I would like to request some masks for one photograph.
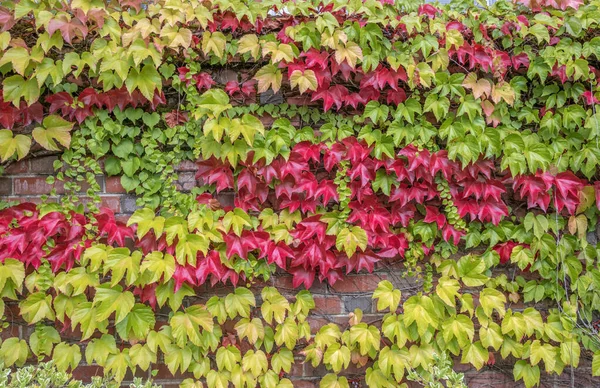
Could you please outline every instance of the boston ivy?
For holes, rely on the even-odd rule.
[[[4,166],[42,151],[61,153],[49,182],[63,181],[66,193],[59,204],[1,206],[0,217],[0,287],[4,311],[18,312],[17,322],[36,326],[29,338],[8,337],[0,345],[0,358],[7,367],[50,358],[61,371],[75,368],[82,360],[100,365],[107,376],[120,383],[128,371],[149,370],[162,358],[170,371],[194,374],[181,385],[291,387],[289,372],[298,359],[327,369],[321,387],[348,387],[351,381],[341,375],[351,364],[366,368],[363,380],[371,387],[399,386],[417,377],[434,384],[443,376],[460,385],[463,378],[449,370],[449,356],[480,369],[500,358],[513,360],[513,376],[529,387],[591,359],[593,376],[600,376],[600,344],[596,319],[600,308],[599,252],[593,237],[600,207],[598,85],[600,2],[565,1],[499,2],[487,8],[456,0],[445,6],[401,0],[262,2],[222,1],[73,1],[68,4],[45,0],[3,3],[0,7],[0,160]],[[290,296],[270,287],[263,288],[259,298],[242,286],[223,296],[205,293],[204,284],[250,285],[267,280],[278,271],[290,273],[294,287],[310,288],[317,280],[332,285],[349,274],[400,262],[405,273],[421,280],[422,288],[405,296],[388,281],[382,281],[372,295],[383,317],[381,327],[363,320],[360,309],[351,314],[348,326],[330,323],[311,333],[309,322],[315,302],[306,290]],[[139,210],[123,223],[108,209],[99,209],[97,175],[120,176],[122,187],[138,196]],[[197,164],[197,186],[187,192],[177,190],[177,167],[184,162]],[[80,193],[84,180],[89,184],[87,211]],[[234,193],[234,206],[219,201],[227,191]]]

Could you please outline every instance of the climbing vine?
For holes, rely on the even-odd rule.
[[[96,364],[115,385],[137,371],[151,371],[163,360],[172,375],[190,373],[181,386],[293,387],[292,367],[300,362],[327,370],[320,387],[345,387],[360,381],[371,387],[397,387],[416,379],[432,386],[464,384],[462,375],[451,370],[452,359],[478,369],[504,358],[512,363],[513,378],[531,388],[547,377],[590,364],[592,377],[600,376],[600,278],[596,231],[600,206],[598,86],[600,51],[600,2],[579,0],[510,2],[501,0],[486,8],[463,0],[443,6],[403,0],[327,1],[184,1],[0,1],[0,161],[4,168],[21,159],[58,154],[49,184],[55,186],[39,203],[3,203],[0,209],[0,289],[3,330],[19,324],[31,328],[25,336],[6,335],[0,345],[0,361],[7,367],[50,361],[62,374],[84,363]],[[315,302],[309,290],[321,282],[333,287],[352,273],[373,272],[393,265],[402,276],[416,280],[419,289],[399,290],[396,278],[383,279],[372,293],[379,320],[366,319],[360,308],[349,314],[347,321],[315,325]],[[123,189],[136,196],[138,209],[125,219],[100,205],[100,176],[118,176]],[[180,183],[180,165],[196,166],[195,182]],[[279,276],[290,276],[295,292],[274,286]],[[360,377],[347,372],[354,366],[366,370]]]

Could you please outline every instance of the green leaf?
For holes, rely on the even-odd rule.
[[[141,340],[145,339],[150,329],[154,328],[155,322],[155,317],[154,313],[150,307],[137,302],[124,319],[117,324],[116,327],[119,336],[125,340]]]
[[[39,292],[29,295],[26,299],[19,303],[20,313],[27,322],[31,324],[38,322],[43,319],[48,319],[54,322],[55,314],[52,308],[52,295],[47,294],[44,292]]]
[[[486,288],[480,292],[480,303],[486,315],[491,318],[492,316],[493,310],[496,310],[501,318],[505,315],[505,309],[506,297],[503,293],[495,289],[491,288]]]
[[[489,352],[482,346],[481,342],[477,341],[477,342],[467,345],[466,349],[463,351],[461,361],[463,363],[471,363],[478,370],[482,368],[484,364],[488,362],[489,356]]]
[[[294,357],[292,352],[289,349],[283,348],[276,353],[272,355],[271,362],[271,366],[273,371],[279,374],[282,370],[286,373],[290,373],[293,363],[294,365]]]
[[[201,346],[202,342],[201,337],[200,326],[204,330],[212,332],[214,325],[213,318],[207,309],[201,305],[197,305],[186,308],[184,312],[178,312],[173,315],[169,322],[172,334],[176,341],[176,342],[179,347],[184,347],[188,340],[197,346]]]
[[[5,101],[10,101],[17,107],[19,107],[19,102],[22,96],[27,103],[27,104],[31,105],[38,100],[40,93],[40,87],[37,82],[36,78],[30,78],[28,81],[17,75],[5,78],[3,82],[3,97]]]
[[[513,370],[513,375],[515,380],[517,381],[522,379],[524,382],[526,387],[529,388],[539,384],[540,376],[540,371],[538,366],[531,366],[528,362],[524,360],[520,360],[515,363]]]
[[[242,358],[240,350],[236,347],[231,345],[226,346],[228,347],[221,346],[217,351],[216,356],[216,360],[217,366],[219,370],[226,370],[231,372],[236,365],[240,363]]]
[[[341,230],[336,239],[336,248],[340,251],[344,251],[349,258],[353,256],[358,247],[363,251],[367,249],[368,240],[366,232],[358,226],[353,226],[350,228],[345,228]]]
[[[157,357],[156,353],[151,350],[148,345],[136,344],[129,349],[129,354],[132,365],[133,366],[141,367],[140,368],[145,371],[149,369],[150,365],[157,362]]]
[[[19,160],[26,156],[31,146],[31,139],[24,135],[19,134],[13,137],[13,133],[9,130],[3,128],[0,132],[0,160],[3,162],[7,160],[13,156],[16,152]]]
[[[251,320],[248,318],[241,318],[236,324],[234,328],[238,335],[238,337],[242,340],[247,337],[249,343],[253,344],[257,342],[259,339],[263,339],[265,334],[264,327],[261,320],[258,318],[254,318]]]
[[[112,335],[105,334],[100,338],[96,338],[90,341],[90,342],[86,347],[85,353],[86,361],[89,365],[94,362],[101,366],[105,365],[106,361],[111,354],[117,354],[118,352],[115,339]]]
[[[29,349],[26,340],[20,340],[16,337],[12,337],[5,340],[0,348],[0,356],[5,366],[9,367],[15,364],[20,367],[24,365],[27,360],[29,353]]]
[[[242,360],[242,369],[245,371],[250,371],[254,377],[258,377],[262,373],[266,372],[268,368],[268,363],[267,358],[265,354],[262,350],[248,350],[244,356]]]
[[[115,323],[118,323],[123,320],[132,309],[135,303],[135,299],[132,293],[128,291],[123,292],[122,287],[118,285],[114,286],[104,284],[96,288],[96,293],[94,299],[94,306],[97,307],[96,316],[96,321],[103,321],[109,318],[115,312]]]
[[[354,325],[350,328],[350,341],[353,343],[359,343],[360,355],[365,355],[369,354],[372,350],[379,351],[380,347],[380,343],[381,339],[379,330],[374,326],[363,323],[358,324]]]
[[[252,222],[249,216],[245,211],[240,208],[235,208],[234,210],[229,212],[225,214],[222,221],[223,227],[226,233],[232,229],[237,236],[241,236],[244,227],[252,227]]]
[[[53,356],[53,360],[56,366],[59,371],[65,371],[69,369],[75,369],[79,364],[82,358],[81,352],[79,346],[76,344],[69,345],[69,344],[62,342],[55,347]]]
[[[319,387],[322,388],[349,388],[349,384],[347,378],[342,376],[338,378],[336,374],[329,373],[322,378]]]
[[[36,127],[32,132],[33,138],[43,147],[48,150],[57,151],[61,150],[56,143],[57,142],[64,146],[65,148],[69,148],[71,140],[70,130],[72,129],[74,124],[67,121],[56,115],[49,115],[44,118],[43,123],[43,127]]]
[[[324,363],[329,364],[335,373],[339,373],[343,369],[347,368],[350,362],[351,358],[351,353],[349,348],[345,346],[341,346],[338,342],[328,346],[323,358]]]
[[[459,295],[460,285],[456,279],[448,278],[450,277],[442,276],[438,281],[436,288],[436,293],[440,298],[443,302],[452,307],[456,306],[456,297]]]
[[[129,73],[125,81],[125,84],[129,93],[131,93],[136,89],[140,91],[144,97],[150,101],[153,100],[155,90],[162,91],[162,79],[156,68],[153,65],[147,64],[139,71],[135,68],[131,68]]]
[[[401,291],[394,289],[392,283],[386,280],[379,282],[379,283],[375,291],[373,292],[372,299],[378,299],[377,306],[377,310],[381,311],[387,308],[389,308],[392,313],[397,310],[401,297]]]

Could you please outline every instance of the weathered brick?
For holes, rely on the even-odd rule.
[[[239,74],[238,72],[231,70],[223,70],[214,74],[214,79],[217,83],[224,84],[231,81],[239,82],[238,76]]]
[[[38,195],[49,194],[53,187],[55,187],[58,194],[64,193],[64,187],[62,182],[58,182],[57,181],[55,185],[51,185],[46,182],[46,177],[40,176],[35,177],[15,177],[13,180],[13,195]]]
[[[259,98],[260,103],[261,105],[270,104],[280,104],[284,103],[284,100],[283,95],[280,90],[276,93],[275,93],[271,90],[267,90],[266,92],[262,93],[260,93]]]
[[[294,387],[295,388],[317,388],[318,386],[316,383],[308,380],[290,379],[291,380]]]
[[[105,192],[108,193],[126,193],[126,191],[121,184],[121,180],[120,177],[116,176],[114,177],[106,177],[105,180]]]
[[[58,159],[58,156],[47,156],[43,157],[39,157],[31,159],[30,162],[29,172],[32,174],[53,174],[55,171],[53,165],[54,161]]]
[[[359,274],[361,275],[347,276],[338,281],[330,287],[334,292],[346,293],[367,292],[375,290],[379,282],[387,278],[386,274]]]
[[[235,194],[233,191],[225,191],[218,194],[217,193],[216,199],[220,202],[223,207],[231,206],[232,207],[234,206]]]
[[[136,204],[136,197],[131,195],[126,195],[121,197],[121,211],[124,213],[132,213],[139,208]]]
[[[361,296],[357,297],[351,296],[353,297],[344,297],[344,307],[345,311],[349,313],[354,311],[357,308],[361,310],[366,313],[371,312],[372,308],[372,298],[368,296]]]
[[[29,165],[29,160],[21,160],[10,164],[10,165],[5,168],[5,175],[16,175],[28,173],[30,164]]]
[[[180,174],[179,172],[178,180],[176,185],[178,190],[183,191],[189,191],[197,185],[196,183],[195,174],[194,172],[181,172]]]
[[[80,366],[75,369],[72,373],[73,378],[88,383],[90,382],[93,376],[103,376],[103,367],[96,365],[83,365],[85,366]]]
[[[340,298],[337,296],[333,295],[331,296],[315,296],[314,298],[316,311],[318,311],[327,314],[340,314],[342,311],[342,306]]]
[[[178,166],[176,166],[175,170],[180,172],[187,171],[197,171],[198,167],[194,162],[186,160],[186,161],[181,162]]]
[[[0,196],[8,196],[12,194],[12,179],[10,178],[0,178]]]

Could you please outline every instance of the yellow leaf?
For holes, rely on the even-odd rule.
[[[318,86],[317,78],[316,77],[314,71],[310,70],[306,70],[302,73],[299,69],[292,72],[290,77],[290,81],[292,88],[298,86],[301,94],[302,94],[307,90],[316,90]]]
[[[345,60],[353,69],[356,65],[358,59],[362,60],[363,56],[362,51],[359,45],[353,42],[349,42],[344,45],[340,44],[337,48],[335,52],[335,59],[338,64],[340,64]]]
[[[262,93],[266,91],[270,88],[276,93],[280,89],[282,81],[282,75],[281,71],[274,65],[267,65],[259,69],[254,78],[258,81],[258,93]]]
[[[0,160],[5,161],[14,155],[15,151],[17,153],[18,159],[22,159],[29,151],[31,144],[31,139],[24,135],[19,134],[14,137],[11,131],[6,129],[2,129],[4,130],[0,130]]]
[[[222,58],[224,54],[226,43],[226,38],[224,34],[220,32],[215,32],[211,34],[210,32],[206,31],[203,35],[202,45],[202,49],[205,55],[207,55],[212,51],[218,58]]]

